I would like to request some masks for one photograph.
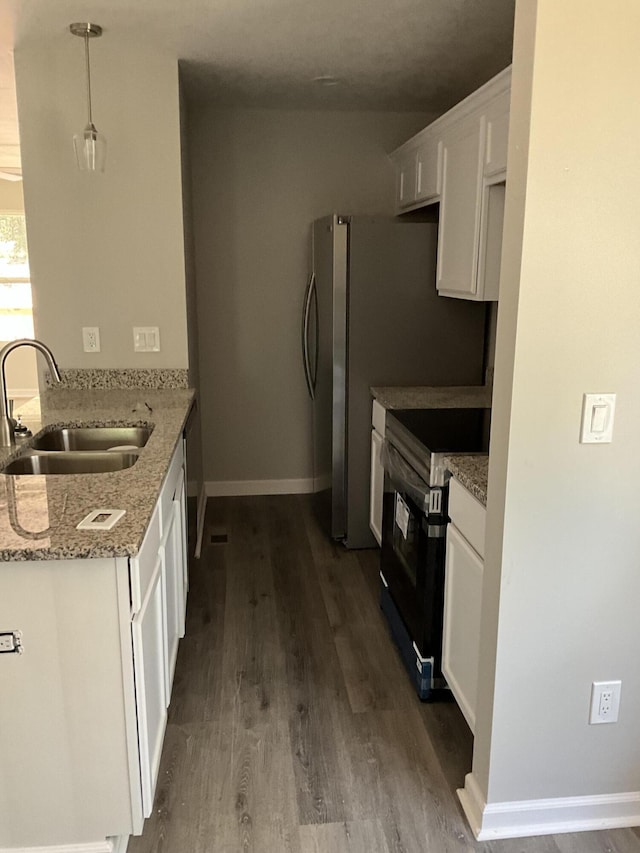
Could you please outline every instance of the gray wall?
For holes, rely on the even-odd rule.
[[[309,269],[310,222],[329,213],[393,213],[394,173],[386,154],[428,123],[428,116],[409,114],[258,110],[244,111],[220,110],[202,105],[189,111],[196,248],[205,481],[248,481],[289,480],[292,490],[312,476],[310,408],[300,358],[300,323],[303,293]]]
[[[188,492],[189,496],[200,496],[203,487],[202,468],[202,445],[200,409],[199,350],[198,320],[196,282],[193,207],[191,192],[191,169],[188,140],[188,108],[181,84],[180,101],[180,121],[183,215],[185,261],[186,307],[187,315],[189,384],[199,392],[195,408],[190,417],[187,441],[187,462]]]
[[[94,121],[108,141],[107,170],[100,176],[77,171],[71,138],[87,123],[83,44],[64,30],[39,40],[18,44],[15,50],[16,80],[36,335],[50,345],[61,367],[163,367],[184,368],[188,366],[180,158],[178,71],[176,59],[142,41],[111,36],[106,24],[105,35],[91,50]],[[133,326],[160,326],[160,353],[133,353]],[[102,352],[85,354],[82,348],[81,326],[100,327]]]
[[[639,490],[640,354],[638,343],[640,243],[640,209],[637,186],[640,115],[637,103],[639,5],[634,1],[591,6],[587,16],[580,0],[520,0],[517,5],[505,225],[494,386],[478,710],[473,774],[488,804],[549,798],[612,795],[610,811],[637,815],[640,786],[640,672],[638,667],[640,580]],[[613,443],[604,445],[578,443],[583,392],[617,392]],[[613,725],[588,726],[591,681],[623,680],[619,722]],[[550,815],[556,820],[582,816],[578,807]],[[537,816],[529,810],[524,819],[535,822]]]

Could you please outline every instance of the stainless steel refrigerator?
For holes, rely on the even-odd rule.
[[[308,390],[313,402],[314,480],[318,512],[332,538],[343,542],[347,548],[373,547],[377,544],[369,528],[371,412],[370,386],[401,385],[482,385],[486,305],[437,296],[435,281],[437,225],[389,219],[332,215],[315,221],[312,227],[312,272],[305,292],[302,328],[302,354]]]

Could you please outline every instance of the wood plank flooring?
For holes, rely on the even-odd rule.
[[[455,703],[422,704],[417,700],[390,639],[377,603],[378,559],[377,551],[349,552],[327,540],[315,523],[307,496],[216,498],[208,503],[202,559],[192,564],[187,635],[181,643],[154,810],[141,837],[130,839],[128,853],[506,853],[640,853],[640,835],[636,829],[477,843],[468,829],[455,793],[471,766],[472,737]],[[228,544],[208,544],[211,530],[227,532]]]

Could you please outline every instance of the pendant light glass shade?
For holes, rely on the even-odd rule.
[[[78,168],[82,171],[96,171],[103,172],[105,168],[107,147],[106,140],[103,134],[99,133],[93,125],[88,125],[82,134],[75,134],[73,139]]]
[[[99,133],[93,123],[92,112],[90,65],[89,50],[89,39],[102,36],[102,29],[99,25],[88,23],[72,23],[69,29],[72,34],[84,38],[85,46],[85,56],[87,87],[87,100],[88,122],[83,132],[74,136],[74,145],[78,167],[81,171],[98,172],[104,172],[106,160],[106,140],[103,134]]]

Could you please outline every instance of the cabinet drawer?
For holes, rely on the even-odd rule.
[[[183,468],[184,458],[183,440],[182,437],[179,441],[170,464],[161,492],[159,501],[161,510],[161,532],[164,533],[171,520],[172,511],[172,504],[176,488],[179,482],[180,474]]]
[[[449,505],[449,514],[454,524],[476,551],[480,557],[484,557],[485,532],[486,520],[486,508],[466,489],[453,477],[450,482]]]
[[[138,554],[130,560],[130,571],[131,601],[133,613],[137,613],[140,609],[150,583],[157,562],[161,536],[160,514],[159,505],[156,505],[148,528]]]

